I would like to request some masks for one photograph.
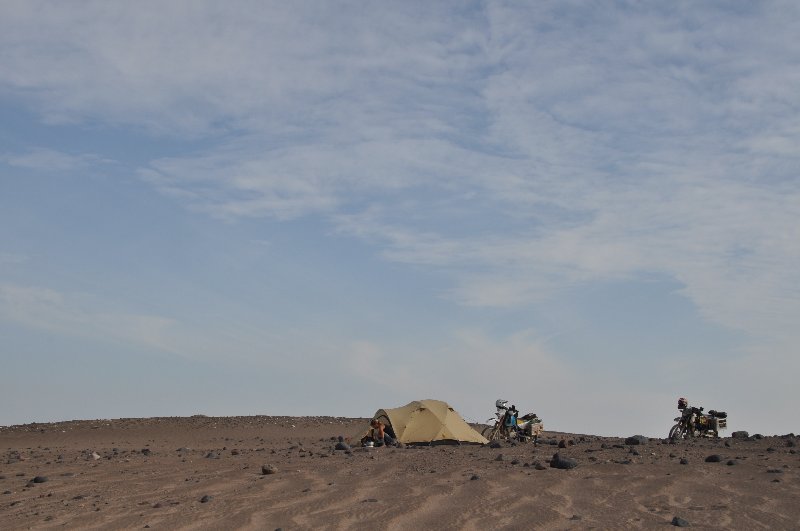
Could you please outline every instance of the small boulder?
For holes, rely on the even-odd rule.
[[[278,470],[274,465],[268,464],[264,464],[261,469],[262,473],[262,475],[270,475],[275,474],[279,471]]]
[[[642,445],[647,444],[648,440],[647,438],[641,435],[635,435],[625,439],[625,445]]]
[[[677,516],[676,516],[672,519],[671,523],[673,526],[680,527],[690,527],[690,525],[688,521],[684,519]]]
[[[713,463],[720,462],[722,461],[722,457],[718,454],[713,454],[706,457],[705,462]]]
[[[550,462],[550,467],[560,469],[570,469],[574,468],[578,466],[578,462],[574,459],[560,456],[559,453],[555,453],[552,458]]]
[[[731,434],[731,437],[734,438],[741,439],[745,439],[749,437],[749,433],[747,431],[739,430],[741,431],[736,431]]]

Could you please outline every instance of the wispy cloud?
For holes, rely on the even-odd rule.
[[[24,153],[10,154],[0,154],[0,160],[13,167],[41,172],[52,173],[84,169],[111,162],[96,155],[86,154],[74,155],[46,148],[34,148]]]
[[[116,341],[174,353],[174,349],[167,337],[169,328],[175,324],[173,320],[156,316],[100,312],[89,309],[72,298],[52,289],[35,286],[22,286],[3,283],[0,287],[0,319],[43,331],[74,336],[79,336],[106,341]]]
[[[565,3],[519,5],[491,2],[472,5],[416,3],[368,6],[334,3],[321,6],[235,2],[225,8],[198,2],[120,6],[26,2],[3,6],[0,30],[0,90],[35,109],[44,121],[131,127],[158,138],[195,138],[192,151],[161,152],[134,169],[145,182],[184,205],[226,220],[265,218],[282,221],[313,217],[334,232],[368,242],[383,259],[445,274],[444,296],[471,309],[540,305],[567,288],[657,275],[673,279],[705,319],[781,347],[785,357],[799,338],[794,324],[800,317],[800,182],[798,178],[800,43],[795,36],[800,7],[794,2],[709,4]],[[39,147],[23,155],[5,155],[3,161],[20,169],[60,169],[95,164],[100,160]],[[366,372],[387,349],[366,341],[354,347],[359,367]],[[510,341],[507,349],[538,359],[540,350]],[[60,302],[33,297],[27,304],[46,304],[54,312]],[[149,322],[155,338],[169,323]]]

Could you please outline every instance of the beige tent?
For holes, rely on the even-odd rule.
[[[399,408],[378,410],[373,417],[392,427],[399,441],[405,443],[428,443],[440,441],[477,443],[484,444],[488,442],[482,435],[469,426],[457,412],[444,401],[427,399],[413,402]]]

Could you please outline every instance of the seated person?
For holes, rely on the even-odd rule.
[[[370,434],[366,440],[372,440],[377,447],[383,445],[388,447],[394,444],[396,440],[396,436],[391,426],[383,423],[376,419],[373,419],[370,424],[371,427]]]

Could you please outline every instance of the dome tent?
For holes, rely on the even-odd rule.
[[[437,400],[427,399],[419,401],[414,401],[404,406],[391,409],[379,409],[372,417],[392,427],[397,437],[398,441],[406,444],[444,442],[458,442],[484,444],[488,442],[483,436],[467,424],[459,414],[445,402]]]

